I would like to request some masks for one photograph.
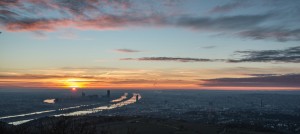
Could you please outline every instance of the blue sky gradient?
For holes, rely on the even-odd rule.
[[[0,26],[1,30],[0,39],[0,87],[35,87],[68,88],[72,87],[89,88],[132,88],[155,89],[266,89],[274,90],[279,89],[300,89],[300,84],[296,84],[300,77],[300,48],[299,44],[300,36],[299,10],[300,2],[293,0],[282,1],[278,0],[246,0],[242,1],[232,0],[201,1],[195,0],[168,0],[164,1],[154,0],[86,0],[67,1],[61,0],[5,0],[0,2]],[[240,83],[233,83],[237,78],[242,79]],[[225,81],[223,78],[232,78]],[[271,79],[267,81],[261,79]]]

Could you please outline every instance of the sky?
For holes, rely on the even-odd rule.
[[[300,1],[295,0],[169,0],[51,0],[0,0],[0,89],[15,88],[51,88],[55,89],[62,88],[101,89],[204,89],[213,90],[217,89],[226,90],[300,90],[300,15]]]

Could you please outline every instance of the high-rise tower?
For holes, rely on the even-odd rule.
[[[110,97],[110,90],[107,90],[107,97]]]
[[[137,93],[136,97],[136,101],[137,103],[139,99],[139,95]]]

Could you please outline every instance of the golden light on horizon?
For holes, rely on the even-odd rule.
[[[68,79],[63,82],[65,86],[65,87],[72,88],[72,90],[75,89],[76,91],[76,88],[82,88],[87,84],[86,80],[81,79],[77,79],[73,78],[75,79],[71,78],[73,79]]]

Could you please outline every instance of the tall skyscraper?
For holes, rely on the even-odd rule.
[[[137,103],[139,99],[139,95],[136,95],[136,101]]]
[[[110,97],[110,90],[107,90],[107,97]]]

